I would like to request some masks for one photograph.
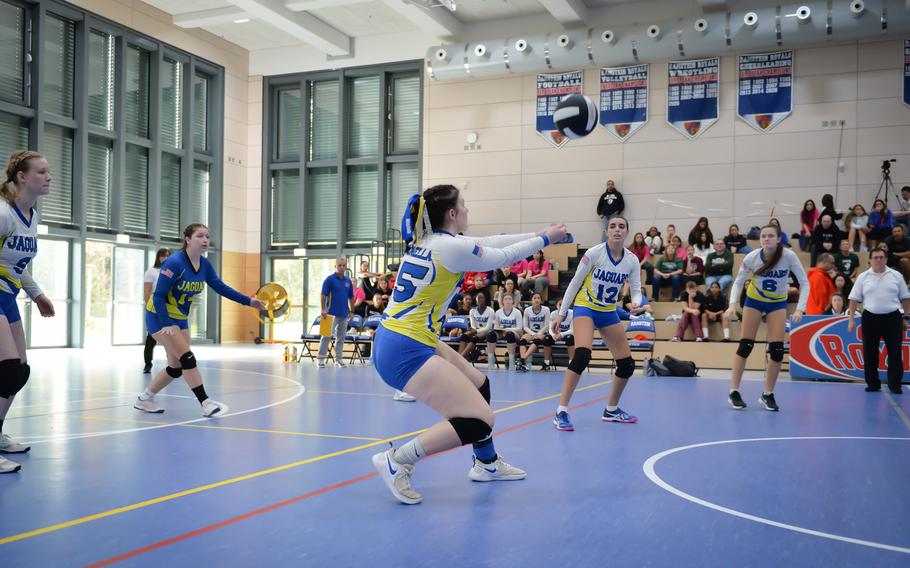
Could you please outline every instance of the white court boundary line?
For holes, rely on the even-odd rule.
[[[895,546],[818,531],[784,523],[749,514],[709,502],[684,492],[664,481],[655,471],[655,465],[661,459],[672,454],[692,449],[703,447],[738,443],[793,440],[893,440],[910,441],[908,437],[890,437],[806,436],[804,437],[780,437],[726,440],[695,444],[673,448],[653,455],[644,462],[642,469],[649,480],[670,493],[701,506],[744,519],[804,534],[890,551],[910,554],[910,548]]]
[[[47,436],[25,441],[26,444],[36,444],[99,437],[173,427],[212,420],[212,418],[200,417],[200,418],[167,424],[148,426],[107,431],[57,436]],[[217,418],[223,418],[251,413],[281,405],[289,402],[303,395],[306,389],[299,381],[273,374],[242,370],[220,368],[220,370],[235,373],[253,374],[281,380],[297,386],[298,390],[291,396],[273,403],[241,411],[227,413]]]

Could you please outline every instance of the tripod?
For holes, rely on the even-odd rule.
[[[881,198],[882,194],[886,208],[889,204],[889,190],[896,197],[900,199],[893,183],[890,177],[890,163],[897,160],[885,160],[882,165],[882,180],[873,201]]]

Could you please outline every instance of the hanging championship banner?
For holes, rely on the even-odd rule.
[[[559,102],[569,94],[581,94],[583,85],[583,71],[573,71],[564,73],[550,74],[539,74],[537,78],[536,131],[557,148],[562,147],[569,139],[559,134],[555,128],[552,116]]]
[[[720,57],[706,59],[668,62],[667,121],[671,126],[690,139],[695,139],[705,130],[717,121],[719,109],[718,104],[719,86],[718,82]]]
[[[648,119],[648,78],[649,68],[648,64],[600,69],[600,124],[622,142],[626,140],[644,125]]]
[[[739,55],[737,111],[738,116],[751,126],[761,132],[766,132],[778,124],[792,112],[793,50],[756,54]]]
[[[910,40],[904,40],[904,49],[903,51],[904,55],[903,62],[904,60],[903,71],[903,100],[904,104],[910,106]]]

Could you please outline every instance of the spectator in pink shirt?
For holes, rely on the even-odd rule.
[[[523,290],[528,272],[528,260],[522,259],[510,265],[509,264],[510,272],[518,277],[518,288]]]
[[[533,256],[531,261],[527,263],[527,268],[528,274],[526,278],[524,291],[530,296],[532,289],[534,293],[540,294],[549,287],[549,263],[545,258],[542,250],[538,250]]]

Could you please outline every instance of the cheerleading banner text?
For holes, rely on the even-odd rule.
[[[793,61],[793,50],[756,54],[744,54],[739,56],[737,112],[738,116],[748,124],[761,132],[767,132],[789,115],[792,109]]]
[[[648,121],[648,90],[649,68],[648,64],[600,69],[600,124],[621,142],[627,140]]]
[[[675,129],[690,139],[694,139],[717,121],[719,112],[718,100],[719,90],[719,56],[706,59],[668,62],[667,122]]]
[[[910,39],[904,40],[903,57],[904,64],[903,65],[903,101],[905,105],[910,106]]]
[[[569,140],[556,130],[552,116],[558,104],[562,99],[571,94],[581,94],[583,85],[583,71],[574,71],[565,73],[549,74],[539,74],[537,78],[536,131],[557,148],[562,146]]]

